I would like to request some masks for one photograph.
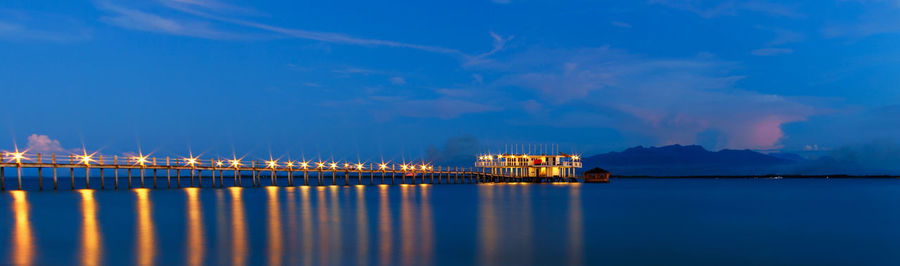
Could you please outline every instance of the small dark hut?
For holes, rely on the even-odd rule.
[[[611,174],[610,172],[604,169],[596,167],[592,169],[587,171],[583,175],[585,183],[610,183],[609,178]]]

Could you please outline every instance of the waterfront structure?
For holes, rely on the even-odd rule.
[[[483,154],[477,157],[476,166],[493,175],[503,179],[500,181],[523,182],[545,182],[576,181],[576,169],[581,168],[582,164],[580,156],[562,153],[554,154],[538,154],[534,155],[525,153],[519,153]]]
[[[22,169],[37,169],[38,189],[44,190],[44,169],[51,170],[53,190],[59,189],[58,169],[68,169],[70,189],[76,189],[76,169],[83,173],[83,184],[78,185],[90,189],[93,181],[99,181],[101,189],[106,189],[110,171],[112,173],[113,189],[119,189],[120,175],[124,170],[128,188],[160,187],[163,177],[167,188],[184,186],[203,187],[206,180],[207,186],[217,187],[232,186],[243,186],[242,180],[249,178],[251,186],[263,186],[263,180],[268,179],[267,186],[294,186],[296,177],[302,176],[302,185],[310,186],[310,174],[315,176],[313,185],[381,185],[393,184],[419,184],[453,184],[495,182],[517,182],[521,180],[502,175],[492,167],[467,167],[436,166],[426,162],[415,163],[367,162],[307,161],[280,161],[276,159],[245,161],[241,158],[223,159],[202,159],[193,155],[182,158],[159,158],[141,154],[134,156],[105,156],[94,153],[70,154],[59,159],[54,153],[49,160],[41,154],[31,154],[17,151],[0,153],[0,190],[6,190],[6,168],[16,168],[17,189],[22,190]],[[562,168],[547,168],[548,173],[561,173],[567,171]],[[189,183],[182,182],[182,177],[191,179]],[[278,180],[286,180],[286,184],[280,184]]]
[[[609,183],[609,179],[611,174],[610,172],[604,169],[596,167],[583,173],[585,183]]]

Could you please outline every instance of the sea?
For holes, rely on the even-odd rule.
[[[8,176],[5,191],[0,192],[0,264],[26,265],[770,265],[900,265],[900,179],[851,179],[615,178],[608,184],[562,183],[461,184],[317,186],[272,186],[250,187],[248,178],[241,187],[124,188],[112,189],[108,182],[104,189],[71,188],[64,181],[56,191],[46,187],[39,191],[32,182],[24,191],[13,190]]]

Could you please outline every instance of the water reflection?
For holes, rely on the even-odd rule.
[[[300,233],[298,230],[296,208],[296,201],[295,196],[296,192],[295,187],[286,187],[285,190],[286,198],[285,202],[286,202],[288,229],[288,245],[287,249],[289,258],[288,265],[298,265],[297,256],[297,252],[290,252],[298,249],[298,234]]]
[[[153,265],[155,260],[156,250],[155,227],[151,212],[152,205],[148,195],[148,189],[140,188],[142,189],[133,189],[137,195],[137,206],[138,218],[136,231],[137,231],[136,247],[137,259],[136,264],[141,265]]]
[[[84,265],[100,265],[101,252],[102,248],[101,237],[97,220],[97,215],[96,202],[93,195],[94,190],[78,190],[82,198],[82,218],[83,216],[81,235],[81,263]]]
[[[201,205],[198,196],[199,188],[185,188],[188,198],[187,206],[188,226],[187,239],[186,243],[188,244],[186,257],[187,259],[186,263],[189,265],[199,265],[203,264],[205,255],[205,247],[204,230]]]
[[[414,229],[413,212],[410,200],[410,191],[412,188],[408,185],[401,185],[400,227],[401,231],[401,265],[412,265],[415,254],[413,249],[415,244],[414,241]]]
[[[579,265],[583,264],[583,221],[581,200],[580,185],[574,184],[570,187],[569,202],[569,207],[568,236],[569,240],[567,246],[569,265]]]
[[[216,200],[216,239],[215,250],[221,251],[226,250],[225,243],[229,236],[226,223],[227,221],[225,213],[226,213],[226,203],[224,198],[224,194],[223,190],[215,190]],[[227,259],[227,252],[214,252],[219,255],[216,258],[219,264],[223,264]]]
[[[417,263],[421,265],[433,264],[432,258],[434,247],[434,223],[432,219],[431,203],[429,197],[430,188],[426,186],[422,186],[420,192],[421,197],[420,202],[421,216],[422,214],[421,220],[419,223],[421,226],[420,230],[421,234],[421,255],[422,261]]]
[[[498,185],[488,184],[484,184],[478,186],[479,204],[479,211],[478,236],[479,240],[478,245],[478,257],[480,265],[492,265],[497,264],[498,236],[498,224],[494,209],[495,199],[494,193]]]
[[[232,242],[232,248],[231,252],[233,265],[246,265],[247,249],[247,233],[243,202],[241,198],[242,188],[240,187],[231,187],[230,190],[232,198],[232,229],[231,233],[233,237]]]
[[[26,193],[22,190],[9,192],[13,195],[13,210],[15,217],[15,225],[13,233],[13,239],[11,255],[11,263],[17,265],[30,265],[34,263],[35,248],[33,232],[29,215],[29,204],[26,198]]]
[[[361,186],[356,186],[357,196],[356,209],[357,207],[357,240],[356,238],[357,246],[357,265],[364,265],[368,263],[369,244],[368,225],[368,218],[365,201],[365,187],[360,185]]]
[[[268,233],[268,259],[269,265],[282,265],[282,255],[283,251],[282,242],[282,231],[281,216],[278,198],[278,187],[268,186],[270,187],[266,187],[268,194]]]
[[[317,202],[317,219],[318,228],[317,226],[318,238],[317,236],[318,244],[318,256],[319,260],[316,264],[320,265],[327,264],[328,252],[331,248],[330,243],[330,238],[328,234],[328,219],[326,206],[325,191],[325,187],[318,187],[316,200]]]
[[[389,188],[386,184],[379,186],[379,248],[380,265],[391,265],[391,254],[393,241],[392,218],[389,201]]]
[[[310,199],[310,187],[305,186],[301,188],[301,198],[302,206],[301,215],[303,231],[302,253],[304,258],[303,265],[313,265],[313,247],[312,214]]]
[[[342,236],[341,231],[342,229],[340,211],[340,202],[337,194],[342,193],[339,186],[330,186],[331,189],[330,194],[330,201],[329,205],[330,215],[330,226],[328,226],[330,232],[330,236],[334,243],[330,246],[326,246],[330,249],[342,249]],[[342,264],[341,260],[343,257],[340,253],[335,256],[329,257],[328,260],[334,259],[335,261],[330,263],[337,265]]]

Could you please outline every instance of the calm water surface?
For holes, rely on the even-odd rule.
[[[193,265],[224,264],[318,265],[325,264],[422,265],[426,264],[455,265],[668,264],[790,264],[823,265],[836,264],[900,264],[900,180],[888,179],[676,179],[616,179],[610,184],[520,184],[223,188],[208,188],[0,192],[0,252],[3,264],[184,264]]]

